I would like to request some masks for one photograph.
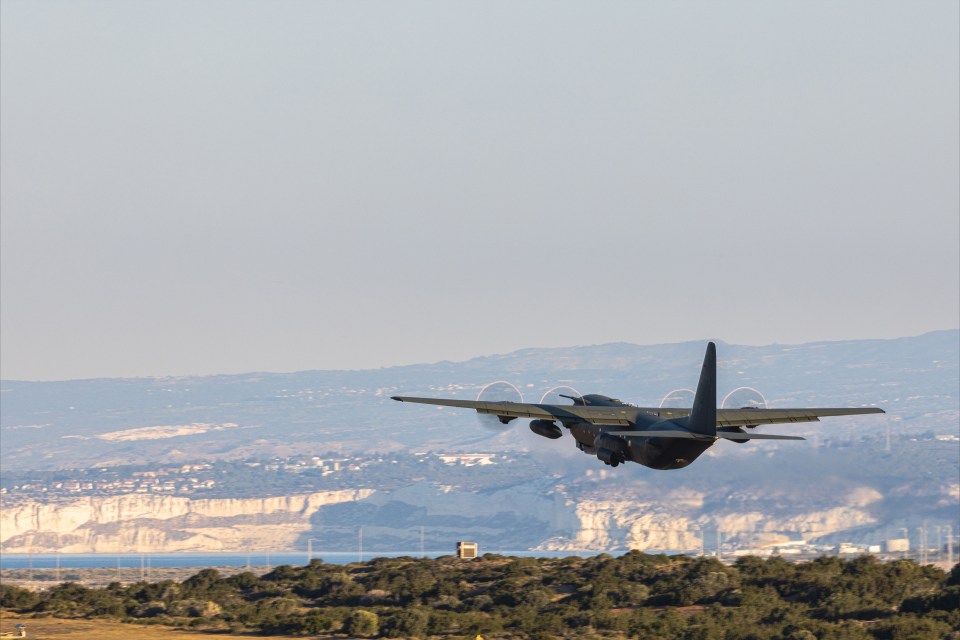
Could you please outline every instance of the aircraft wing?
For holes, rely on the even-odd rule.
[[[864,407],[860,408],[815,408],[793,409],[717,409],[717,427],[732,427],[739,426],[752,427],[765,424],[771,424],[805,422],[816,422],[822,417],[884,413],[882,409],[874,407]]]
[[[594,406],[562,405],[477,401],[451,399],[393,396],[394,400],[443,406],[473,409],[482,414],[489,414],[507,418],[524,418],[554,420],[565,422],[582,421],[598,425],[610,425],[633,426],[639,414],[649,414],[672,420],[688,416],[691,409],[660,408],[624,406]],[[716,409],[716,427],[754,427],[759,425],[818,421],[822,417],[884,413],[882,409],[874,407],[856,408],[753,409]]]
[[[754,427],[758,425],[801,422],[816,422],[821,417],[884,413],[882,409],[874,407],[865,407],[861,408],[813,408],[791,409],[716,409],[716,427]],[[662,418],[672,420],[688,416],[691,410],[687,408],[661,408],[639,407],[637,411],[657,415]]]
[[[554,420],[565,422],[586,422],[598,425],[610,425],[629,426],[635,424],[636,416],[642,410],[631,406],[591,406],[539,404],[506,402],[473,401],[451,399],[393,396],[392,400],[473,409],[482,414],[488,414],[506,418],[524,418]]]

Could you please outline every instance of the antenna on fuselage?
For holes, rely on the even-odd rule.
[[[586,401],[584,400],[583,396],[574,396],[563,394],[559,394],[558,393],[559,397],[566,398],[572,400],[575,405],[586,405]]]

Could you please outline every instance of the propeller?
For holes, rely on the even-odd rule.
[[[727,394],[720,403],[720,408],[754,408],[763,409],[767,408],[767,401],[760,391],[751,387],[742,386],[734,389]]]
[[[559,385],[547,390],[542,396],[538,404],[546,404],[569,405],[571,400],[575,404],[582,404],[582,394],[574,388],[564,385]],[[569,393],[560,393],[564,391]]]
[[[478,394],[477,401],[496,402],[523,402],[523,396],[519,388],[511,383],[504,381],[496,381],[488,384],[483,387]],[[478,412],[477,417],[479,423],[486,428],[494,430],[503,430],[507,425],[510,419],[505,422],[497,416],[490,414],[479,414]]]
[[[688,408],[692,407],[695,394],[693,390],[685,388],[680,388],[669,392],[660,400],[659,408]]]

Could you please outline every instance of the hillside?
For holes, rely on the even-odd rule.
[[[668,557],[631,552],[619,557],[513,558],[490,554],[475,560],[394,558],[347,565],[326,565],[316,560],[304,567],[280,566],[262,576],[244,572],[226,578],[208,568],[182,582],[112,584],[102,589],[89,589],[69,582],[40,593],[0,585],[0,607],[58,616],[93,616],[217,631],[313,635],[337,632],[359,637],[454,638],[483,634],[488,638],[609,638],[638,637],[771,639],[845,638],[851,640],[898,638],[955,638],[960,624],[960,564],[949,573],[903,560],[884,564],[866,556],[848,561],[825,557],[803,565],[746,557],[729,567],[711,558]]]

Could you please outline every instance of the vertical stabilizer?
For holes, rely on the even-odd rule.
[[[716,437],[716,348],[714,343],[710,342],[707,347],[693,404],[687,423],[687,428],[694,433]]]

